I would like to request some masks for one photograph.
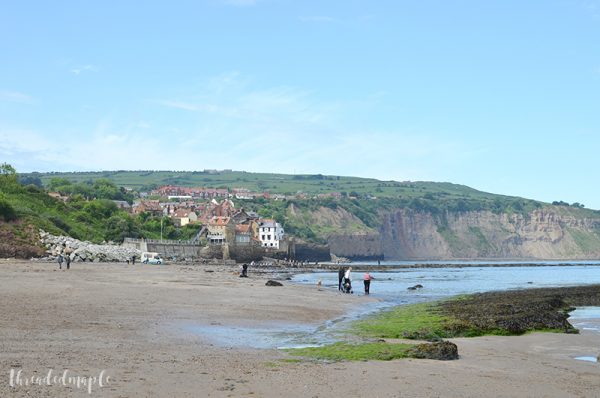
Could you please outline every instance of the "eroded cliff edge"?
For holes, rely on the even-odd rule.
[[[495,213],[488,211],[477,211],[454,213],[449,212],[439,215],[406,209],[385,210],[380,213],[380,225],[368,231],[349,233],[331,234],[328,239],[331,252],[339,256],[358,259],[363,258],[395,260],[410,259],[579,259],[600,259],[600,217],[581,217],[555,206],[549,206],[524,214]]]

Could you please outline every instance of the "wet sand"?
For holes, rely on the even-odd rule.
[[[0,260],[0,397],[52,397],[89,396],[86,389],[54,384],[9,387],[11,369],[22,370],[22,379],[36,375],[42,377],[51,369],[58,375],[68,369],[70,376],[98,376],[103,370],[110,379],[103,387],[94,386],[92,395],[104,397],[339,397],[476,397],[487,396],[510,397],[600,397],[600,366],[596,363],[574,360],[579,356],[600,355],[600,335],[586,331],[579,335],[537,334],[515,337],[488,337],[452,340],[458,344],[461,360],[445,362],[413,359],[384,362],[327,363],[308,361],[296,363],[291,356],[279,350],[244,347],[243,338],[231,347],[223,346],[209,336],[195,333],[194,326],[226,330],[233,328],[292,329],[303,326],[316,327],[374,299],[303,286],[268,287],[264,285],[269,276],[250,272],[250,278],[238,278],[236,269],[217,266],[161,266],[75,263],[69,271],[58,271],[56,264]]]

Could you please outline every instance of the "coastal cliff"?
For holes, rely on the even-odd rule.
[[[328,240],[332,253],[338,256],[353,258],[364,258],[396,260],[410,259],[600,259],[600,217],[582,217],[568,210],[555,206],[547,206],[526,214],[514,213],[503,213],[497,214],[490,211],[447,212],[442,215],[400,208],[380,212],[380,224],[368,232],[331,235]]]

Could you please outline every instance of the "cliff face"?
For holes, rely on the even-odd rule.
[[[600,259],[600,218],[584,218],[570,214],[554,207],[549,207],[532,212],[528,215],[514,214],[495,214],[487,211],[481,212],[449,213],[443,217],[435,216],[429,213],[398,209],[381,214],[381,224],[376,233],[333,235],[328,239],[332,252],[339,256],[354,258],[366,257],[392,259],[473,259],[478,258],[503,259]]]

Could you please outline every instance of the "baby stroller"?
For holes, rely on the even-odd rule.
[[[353,293],[351,285],[351,283],[349,280],[345,280],[342,285],[342,292],[348,294]]]

